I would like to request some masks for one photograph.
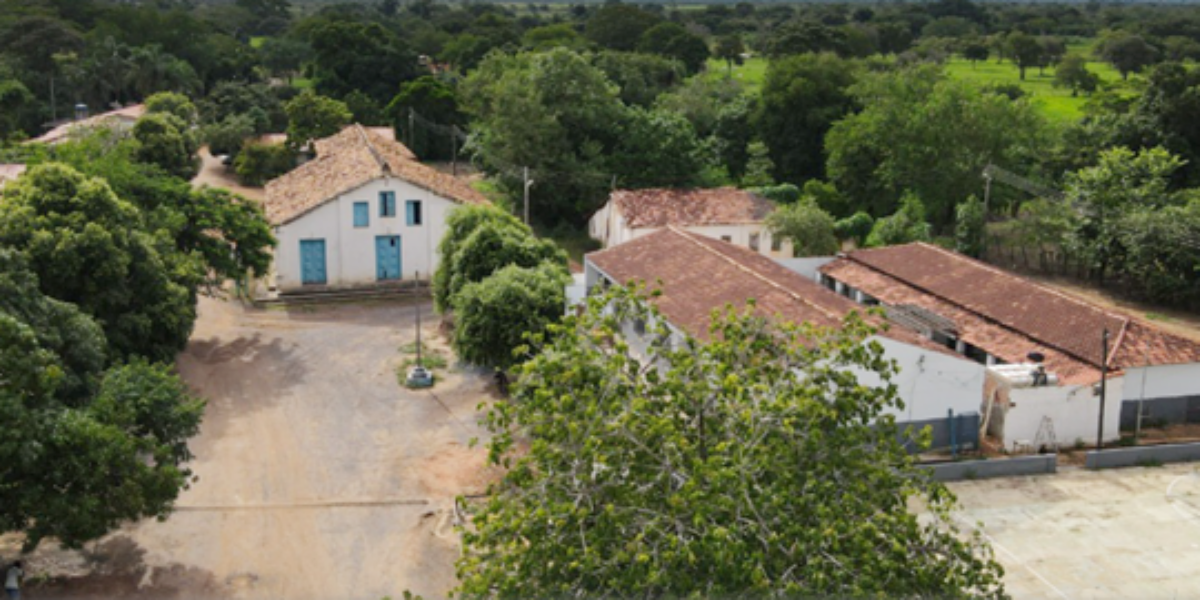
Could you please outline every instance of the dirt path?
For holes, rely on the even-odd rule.
[[[451,373],[431,391],[413,392],[399,387],[394,370],[402,358],[396,348],[415,339],[411,306],[383,305],[325,308],[299,313],[260,311],[245,313],[237,306],[204,299],[193,340],[177,363],[184,378],[209,402],[201,433],[191,444],[197,481],[181,496],[175,513],[165,522],[142,522],[109,536],[87,554],[41,551],[29,560],[31,573],[50,571],[73,578],[29,591],[29,598],[102,598],[106,597],[291,599],[400,597],[406,589],[430,598],[443,597],[454,584],[453,566],[459,547],[451,522],[454,495],[481,492],[488,476],[483,449],[468,449],[469,439],[481,435],[474,407],[485,398],[483,376]],[[423,336],[433,337],[436,324],[430,323]]]
[[[219,160],[212,156],[206,145],[199,150],[198,155],[201,160],[201,169],[191,183],[197,187],[203,185],[224,188],[250,199],[261,202],[265,199],[265,190],[260,187],[248,187],[240,184],[233,173],[229,170]]]

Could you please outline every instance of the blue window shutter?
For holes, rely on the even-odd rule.
[[[380,192],[380,217],[393,217],[396,215],[395,196],[395,192]]]
[[[407,225],[414,226],[418,226],[422,224],[422,210],[421,201],[417,200],[406,201],[406,211]]]
[[[354,214],[354,228],[369,227],[369,206],[367,202],[355,202],[353,206]]]

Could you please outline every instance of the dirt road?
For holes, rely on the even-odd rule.
[[[28,590],[28,598],[99,598],[103,597],[292,599],[327,598],[362,599],[399,598],[406,589],[429,598],[443,597],[453,585],[453,563],[459,550],[451,522],[453,496],[478,492],[486,486],[485,451],[468,448],[470,438],[482,435],[474,408],[486,398],[483,376],[452,372],[431,391],[411,392],[397,385],[398,347],[414,340],[413,307],[394,304],[333,307],[297,312],[245,311],[234,305],[203,299],[196,331],[178,366],[186,381],[209,402],[201,433],[191,444],[196,483],[180,497],[176,512],[164,522],[142,522],[111,535],[84,554],[43,550],[29,560],[30,571],[77,576]],[[423,336],[433,337],[435,326],[427,321]]]

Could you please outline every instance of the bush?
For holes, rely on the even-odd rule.
[[[245,143],[234,162],[235,170],[242,183],[249,186],[262,186],[268,181],[284,174],[291,170],[295,165],[295,156],[292,150],[284,145],[274,145],[254,143]]]
[[[790,204],[795,202],[800,198],[801,192],[797,185],[787,183],[776,185],[750,188],[749,191],[768,199],[778,204]]]
[[[858,211],[852,216],[836,221],[834,225],[834,234],[841,240],[853,240],[857,245],[861,245],[870,233],[875,223],[874,219],[867,213],[863,211]]]
[[[524,361],[514,352],[525,343],[526,336],[540,334],[547,326],[563,315],[565,304],[565,287],[570,275],[561,265],[546,262],[531,268],[509,265],[481,281],[465,285],[454,299],[456,325],[453,340],[454,349],[458,356],[469,363],[505,369]]]

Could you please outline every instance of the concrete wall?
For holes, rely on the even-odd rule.
[[[955,448],[959,451],[977,449],[979,445],[979,432],[981,416],[977,413],[954,413],[952,426],[950,414],[938,419],[932,419],[910,422],[901,422],[897,424],[901,431],[901,441],[911,453],[924,451],[903,434],[905,429],[911,427],[915,435],[927,426],[930,430],[931,436],[930,450],[935,450]]]
[[[1092,385],[1015,388],[1009,391],[1009,406],[995,406],[996,427],[989,427],[989,431],[997,435],[1006,448],[1012,449],[1015,442],[1033,444],[1036,439],[1044,417],[1048,417],[1052,422],[1056,441],[1059,447],[1073,446],[1077,439],[1093,445],[1097,434],[1099,406],[1099,396],[1094,394]],[[1103,438],[1106,442],[1119,439],[1119,426],[1124,382],[1121,377],[1108,379]]]
[[[933,479],[937,481],[953,481],[999,477],[1025,476],[1057,473],[1057,457],[1054,453],[994,460],[967,461],[920,465],[932,473]]]
[[[819,282],[819,274],[818,269],[826,264],[836,259],[833,255],[826,257],[777,258],[776,262],[794,272],[795,272],[808,279]]]
[[[982,398],[985,370],[983,366],[965,358],[952,356],[878,336],[869,338],[883,346],[886,358],[897,361],[899,372],[893,379],[900,398],[904,404],[903,408],[890,408],[886,412],[895,415],[898,422],[914,422],[945,418],[948,410],[953,410],[955,414],[979,412]],[[859,382],[865,385],[878,386],[881,380],[873,373],[859,371]]]
[[[419,272],[421,280],[427,280],[438,263],[436,247],[445,230],[445,220],[448,213],[460,205],[402,180],[389,177],[375,180],[348,192],[291,222],[275,228],[279,244],[275,251],[276,286],[282,291],[301,289],[300,240],[325,239],[327,287],[335,287],[374,284],[376,280],[376,236],[397,235],[401,237],[401,260],[402,280],[414,279]],[[381,217],[379,211],[379,193],[383,191],[394,191],[396,198],[396,216]],[[406,225],[406,200],[420,200],[422,204],[422,225]],[[354,202],[368,202],[369,227],[354,228],[353,207]]]
[[[1087,468],[1095,469],[1140,466],[1178,462],[1187,462],[1200,460],[1200,443],[1174,444],[1143,447],[1117,448],[1088,452],[1084,461]]]
[[[1193,395],[1167,398],[1153,398],[1142,401],[1136,400],[1125,400],[1122,404],[1120,419],[1120,426],[1122,430],[1135,430],[1139,427],[1138,416],[1139,408],[1142,414],[1141,427],[1156,426],[1164,422],[1169,424],[1190,423],[1200,422],[1200,395]]]
[[[1127,400],[1182,397],[1200,395],[1200,364],[1190,363],[1179,365],[1167,365],[1144,367],[1130,367],[1125,370],[1126,385],[1122,399]]]

